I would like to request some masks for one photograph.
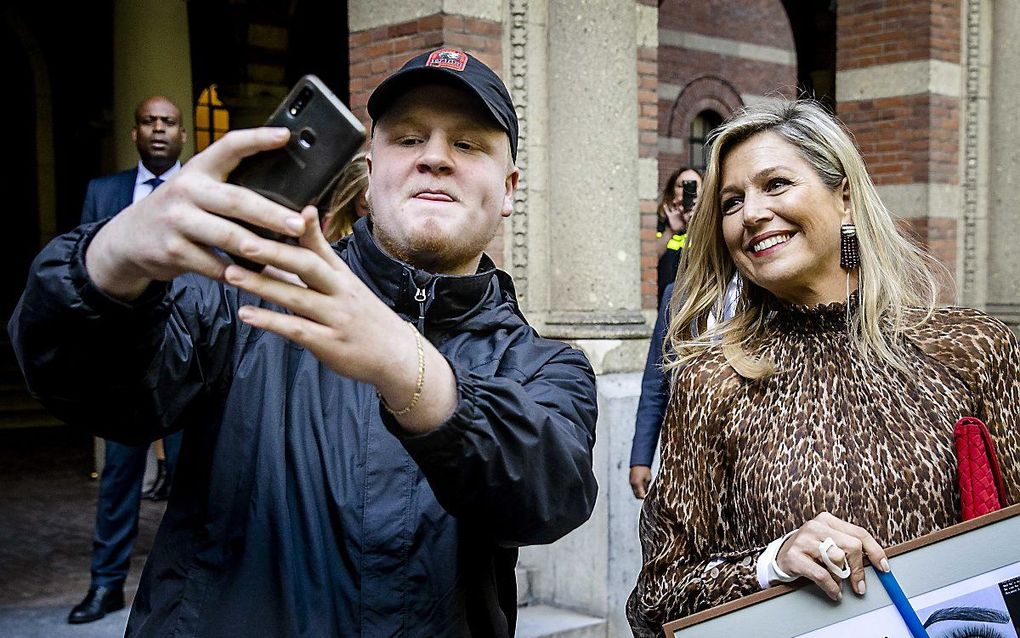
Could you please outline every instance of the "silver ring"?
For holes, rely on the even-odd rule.
[[[845,556],[842,567],[836,565],[828,555],[827,550],[833,547],[838,547],[831,537],[828,537],[818,545],[822,561],[831,572],[840,579],[844,579],[850,576],[851,570]]]

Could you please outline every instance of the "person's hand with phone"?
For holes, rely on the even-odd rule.
[[[147,197],[123,210],[100,230],[89,245],[85,258],[86,268],[93,283],[110,296],[126,301],[138,298],[153,281],[168,281],[185,272],[194,272],[223,282],[228,261],[212,249],[236,254],[244,242],[260,238],[240,222],[268,229],[290,237],[301,237],[306,221],[300,214],[243,187],[225,183],[226,177],[244,157],[284,146],[290,133],[286,128],[258,128],[230,132],[188,162],[177,175]]]

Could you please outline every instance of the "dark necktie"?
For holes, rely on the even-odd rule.
[[[144,182],[145,184],[150,186],[153,191],[161,184],[165,181],[159,177],[154,177]]]

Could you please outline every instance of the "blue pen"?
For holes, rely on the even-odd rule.
[[[879,579],[910,632],[913,638],[930,638],[921,622],[891,571],[885,572],[875,569]]]

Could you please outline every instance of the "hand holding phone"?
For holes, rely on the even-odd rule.
[[[313,74],[301,78],[267,121],[266,126],[287,127],[292,133],[286,146],[245,158],[227,178],[228,182],[248,188],[273,201],[296,211],[316,202],[325,194],[364,141],[366,134],[364,127],[342,102]],[[264,238],[295,243],[291,239],[269,229],[237,221]],[[264,265],[230,254],[234,262],[250,270],[259,272]]]

